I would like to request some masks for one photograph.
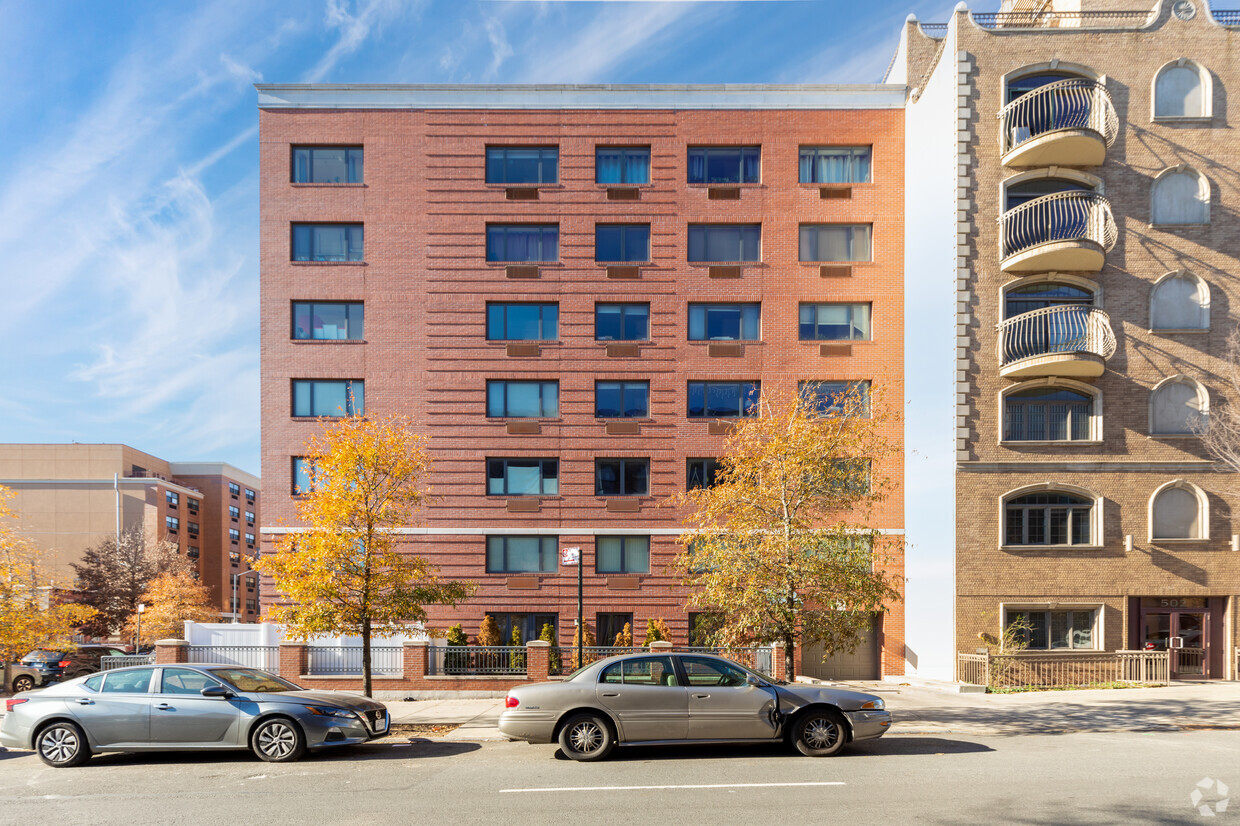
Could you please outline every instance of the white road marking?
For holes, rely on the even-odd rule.
[[[714,784],[658,785],[621,786],[532,788],[502,789],[498,793],[561,792],[633,791],[638,790],[715,789],[787,787],[840,786],[847,785],[841,781],[823,781],[817,782],[732,783]]]

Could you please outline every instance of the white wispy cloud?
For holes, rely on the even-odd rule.
[[[348,0],[327,0],[324,21],[328,28],[339,32],[339,37],[333,45],[304,77],[304,82],[323,82],[340,61],[356,52],[370,35],[373,27],[402,11],[401,5],[393,0],[370,0],[357,4],[357,10],[353,11],[354,4]]]
[[[247,83],[254,83],[262,80],[262,73],[252,68],[242,64],[227,54],[220,54],[220,61],[229,74]]]
[[[498,17],[487,17],[484,22],[487,37],[491,50],[491,61],[484,75],[484,79],[492,79],[498,76],[500,68],[507,59],[513,56],[514,51],[508,41],[504,25]]]

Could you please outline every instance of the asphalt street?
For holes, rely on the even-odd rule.
[[[205,754],[104,755],[77,769],[50,769],[29,752],[0,752],[0,821],[7,823],[177,824],[296,823],[525,824],[561,822],[598,824],[865,823],[1014,823],[1019,824],[1202,823],[1197,806],[1219,807],[1219,779],[1240,799],[1240,731],[1205,730],[1009,736],[893,736],[860,745],[838,758],[808,759],[779,748],[731,746],[623,749],[609,762],[585,765],[564,759],[556,747],[504,742],[471,743],[397,738],[314,756],[290,765],[270,765],[241,752]],[[1240,822],[1240,802],[1232,811],[1218,811],[1213,823]]]

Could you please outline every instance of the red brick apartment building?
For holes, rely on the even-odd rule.
[[[792,390],[802,381],[830,382],[824,392],[872,381],[898,409],[903,399],[903,88],[888,86],[412,86],[260,85],[263,474],[277,494],[265,514],[264,551],[294,522],[300,453],[322,417],[350,409],[408,414],[432,439],[434,504],[407,533],[410,550],[426,555],[449,576],[477,581],[481,588],[468,605],[431,612],[436,628],[460,621],[472,636],[487,612],[528,638],[550,622],[567,645],[576,617],[576,568],[559,566],[559,548],[581,547],[585,562],[585,615],[603,642],[629,621],[640,637],[648,618],[664,618],[680,644],[689,640],[694,619],[684,607],[685,591],[669,573],[681,516],[658,502],[705,474],[724,446],[728,417],[742,415],[757,388]],[[892,605],[858,653],[827,660],[808,651],[801,673],[873,677],[904,672],[904,607]],[[898,482],[876,526],[903,535],[902,456],[880,469]]]

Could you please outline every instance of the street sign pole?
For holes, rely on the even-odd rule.
[[[561,564],[568,565],[577,564],[578,575],[577,580],[577,663],[579,667],[583,664],[584,630],[583,595],[583,555],[580,547],[567,547],[561,549]]]

